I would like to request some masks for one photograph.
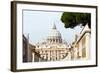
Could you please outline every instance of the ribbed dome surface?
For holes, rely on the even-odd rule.
[[[52,30],[51,31],[48,36],[48,38],[52,38],[50,39],[55,38],[61,38],[61,36],[60,32],[54,29]]]
[[[49,41],[53,41],[54,40],[54,42],[56,41],[56,42],[61,42],[62,41],[62,38],[61,38],[61,33],[56,29],[55,23],[47,38]],[[57,41],[56,41],[57,40]]]

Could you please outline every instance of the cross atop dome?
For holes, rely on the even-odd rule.
[[[54,24],[52,29],[56,29],[56,25]]]

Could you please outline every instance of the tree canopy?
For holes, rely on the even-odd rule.
[[[61,17],[61,21],[64,23],[66,28],[73,28],[78,25],[81,24],[83,25],[81,26],[85,26],[87,22],[89,26],[91,29],[91,14],[89,13],[80,13],[68,12],[64,12]]]

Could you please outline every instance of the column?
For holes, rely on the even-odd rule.
[[[86,59],[89,59],[90,54],[89,56],[90,53],[89,51],[90,49],[90,33],[86,33]]]
[[[79,56],[81,59],[82,55],[82,41],[80,39],[79,46]]]

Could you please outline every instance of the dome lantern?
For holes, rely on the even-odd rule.
[[[52,29],[56,29],[56,25],[54,24]]]

